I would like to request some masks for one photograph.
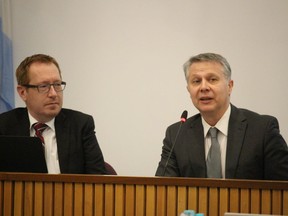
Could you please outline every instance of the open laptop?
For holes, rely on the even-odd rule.
[[[42,144],[40,139],[36,137],[12,136],[0,136],[0,172],[20,172],[43,173],[48,173]]]
[[[279,216],[281,215],[276,215],[264,214],[260,214],[246,213],[237,213],[227,212],[223,215],[226,216]]]

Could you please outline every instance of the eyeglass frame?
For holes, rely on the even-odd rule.
[[[37,88],[38,92],[41,93],[48,93],[50,90],[52,85],[53,87],[56,92],[60,92],[64,91],[64,90],[66,86],[66,82],[62,81],[60,83],[45,84],[35,85],[25,84],[21,85],[27,88]],[[46,88],[48,89],[44,91],[39,90],[39,86],[40,88],[43,87],[41,88]],[[60,90],[57,89],[57,85],[59,87],[60,85],[62,89]],[[50,88],[47,88],[48,86]]]

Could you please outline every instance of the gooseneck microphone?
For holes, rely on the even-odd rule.
[[[177,141],[178,136],[182,127],[183,123],[185,123],[187,119],[188,112],[185,110],[184,110],[181,116],[180,121],[180,125],[177,132],[173,143],[171,149],[169,153],[169,155],[167,159],[166,164],[165,164],[162,176],[165,176],[166,171],[168,164],[168,163],[170,159],[175,145]]]

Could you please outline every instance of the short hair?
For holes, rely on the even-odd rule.
[[[18,85],[22,85],[29,84],[30,80],[29,79],[29,74],[28,76],[29,69],[31,65],[32,64],[36,62],[42,63],[53,64],[58,68],[60,76],[61,78],[61,71],[58,62],[52,57],[48,55],[42,54],[36,54],[25,58],[20,64],[16,70],[16,77]]]
[[[186,81],[188,81],[189,71],[190,66],[194,63],[201,62],[215,62],[220,64],[221,66],[222,64],[223,70],[224,75],[228,81],[229,80],[231,79],[231,68],[227,60],[222,56],[218,54],[212,53],[203,53],[195,56],[193,56],[186,62],[185,62],[183,66],[185,78],[186,78]]]

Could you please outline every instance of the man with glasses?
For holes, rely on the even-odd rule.
[[[36,54],[24,59],[18,67],[16,71],[16,76],[18,84],[17,89],[19,95],[26,104],[26,108],[17,108],[7,112],[0,114],[0,135],[21,136],[34,136],[40,133],[41,139],[44,146],[45,155],[48,172],[56,174],[60,173],[91,174],[106,174],[103,155],[95,135],[95,129],[93,117],[89,115],[73,110],[62,108],[63,100],[63,91],[66,86],[66,82],[62,81],[61,71],[58,63],[54,58],[43,54]],[[40,125],[41,132],[38,131],[37,125]]]

